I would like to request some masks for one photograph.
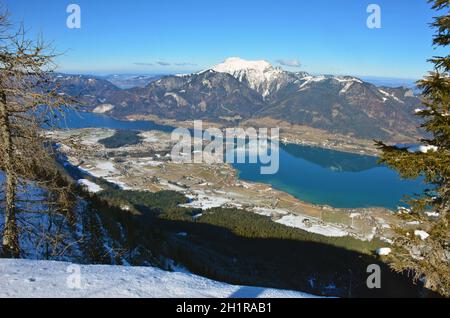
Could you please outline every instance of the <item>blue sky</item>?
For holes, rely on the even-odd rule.
[[[427,25],[435,14],[425,0],[324,0],[320,1],[300,0],[93,0],[38,0],[4,0],[14,22],[23,22],[32,34],[39,32],[64,55],[57,60],[61,71],[99,74],[112,73],[179,73],[200,70],[214,65],[231,56],[237,56],[247,59],[265,59],[275,65],[281,60],[300,60],[301,68],[283,67],[289,70],[301,70],[317,73],[406,78],[419,78],[432,68],[425,60],[438,52],[431,47],[432,31]],[[71,2],[81,6],[81,29],[70,29],[66,27],[66,8]],[[366,25],[368,14],[365,9],[373,2],[381,6],[382,29],[369,29]]]

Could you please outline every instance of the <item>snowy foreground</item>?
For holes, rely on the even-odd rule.
[[[168,272],[152,267],[133,267],[102,265],[74,265],[70,263],[46,261],[0,259],[0,297],[18,297],[31,298],[35,297],[54,298],[80,297],[85,298],[97,297],[106,298],[114,297],[123,298],[134,298],[138,297],[153,298],[266,298],[303,298],[316,297],[305,293],[256,287],[237,286],[218,282],[188,273],[174,272]]]

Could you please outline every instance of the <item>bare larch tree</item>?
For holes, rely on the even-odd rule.
[[[20,256],[19,236],[20,230],[17,219],[18,213],[32,213],[50,216],[57,215],[66,218],[70,215],[72,200],[70,188],[57,167],[51,145],[46,140],[44,127],[49,124],[53,117],[68,101],[64,94],[58,94],[56,86],[50,89],[51,76],[55,66],[54,62],[55,54],[40,40],[34,41],[28,39],[23,27],[15,28],[8,23],[8,15],[3,9],[0,13],[0,169],[4,173],[3,193],[4,200],[2,208],[5,216],[4,223],[2,248],[3,254],[9,257],[16,257]],[[44,189],[49,193],[45,202],[41,198],[33,203],[33,196],[26,198],[19,196],[20,192],[31,192],[30,187]]]

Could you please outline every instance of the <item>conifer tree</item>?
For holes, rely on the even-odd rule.
[[[443,53],[428,60],[434,64],[434,70],[417,83],[422,92],[423,100],[423,108],[416,110],[416,114],[422,118],[422,127],[425,133],[419,147],[409,147],[389,146],[381,142],[377,142],[378,147],[382,150],[381,162],[395,169],[405,178],[414,178],[423,177],[429,188],[421,194],[408,198],[409,209],[398,215],[402,218],[401,226],[395,227],[394,252],[391,257],[391,267],[398,272],[409,272],[414,274],[414,279],[423,281],[426,288],[450,296],[450,237],[449,226],[450,192],[450,56]],[[450,0],[428,0],[432,7],[440,15],[430,24],[436,31],[433,41],[433,45],[444,52],[450,43]],[[418,224],[413,227],[407,224]]]

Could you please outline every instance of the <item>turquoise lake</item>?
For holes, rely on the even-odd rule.
[[[270,184],[275,188],[287,192],[304,201],[317,204],[321,204],[344,208],[371,207],[383,207],[395,209],[401,204],[405,194],[411,195],[422,191],[426,187],[420,180],[407,180],[401,179],[397,172],[378,164],[378,159],[372,156],[360,155],[307,146],[293,145],[280,145],[280,160],[279,171],[273,175],[260,175],[259,165],[243,164],[233,164],[238,169],[240,179],[245,180]]]
[[[393,209],[402,204],[401,200],[406,196],[421,192],[426,186],[419,180],[402,180],[396,172],[384,166],[378,165],[376,157],[347,153],[308,146],[294,145],[280,145],[280,160],[279,171],[273,175],[260,175],[260,164],[233,164],[239,172],[239,176],[243,180],[258,182],[269,184],[275,188],[289,193],[301,200],[316,204],[321,204],[344,208],[375,207],[383,207]],[[158,130],[170,132],[175,128],[148,121],[123,121],[99,114],[89,113],[77,113],[73,111],[67,111],[65,118],[58,124],[62,128],[103,128],[133,130]]]

